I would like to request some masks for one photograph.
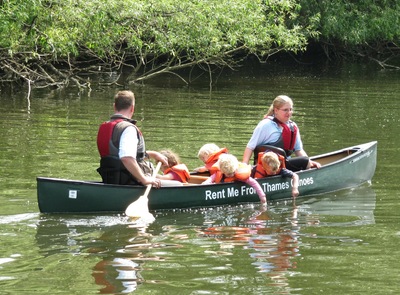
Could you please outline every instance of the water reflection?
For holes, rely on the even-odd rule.
[[[109,294],[128,293],[134,291],[139,283],[143,280],[138,272],[141,268],[139,263],[134,261],[136,257],[145,256],[139,253],[135,256],[131,251],[128,256],[124,254],[124,249],[134,234],[136,243],[139,239],[141,244],[145,245],[142,239],[146,236],[145,228],[133,229],[129,228],[129,221],[126,217],[118,216],[99,216],[95,217],[89,216],[56,216],[54,215],[50,217],[46,215],[41,217],[38,223],[36,235],[36,242],[40,250],[41,255],[49,261],[57,259],[61,265],[63,261],[68,261],[78,269],[84,269],[87,263],[82,263],[82,260],[77,261],[71,257],[80,257],[90,261],[94,261],[94,265],[85,268],[90,270],[95,284],[99,286],[99,294]]]
[[[290,285],[290,278],[299,272],[298,265],[302,263],[301,256],[306,255],[302,252],[307,245],[303,240],[311,235],[318,240],[319,235],[311,230],[326,227],[360,226],[374,223],[375,193],[368,184],[354,189],[325,195],[272,204],[266,211],[258,205],[251,204],[211,208],[163,211],[155,212],[156,220],[151,225],[139,226],[124,216],[41,216],[37,224],[36,241],[42,256],[52,263],[61,264],[67,262],[82,272],[90,272],[99,294],[117,294],[134,292],[141,288],[149,293],[163,290],[167,293],[179,288],[195,291],[217,292],[228,285],[234,290],[239,287],[251,293],[268,287],[281,294],[288,294],[293,290]]]
[[[300,250],[302,245],[302,228],[307,227],[336,226],[357,226],[374,223],[375,194],[369,185],[325,196],[321,196],[298,201],[286,206],[275,206],[270,211],[260,210],[247,220],[229,225],[205,226],[201,231],[201,236],[216,239],[220,245],[220,251],[215,251],[215,254],[225,255],[235,247],[241,247],[249,252],[248,255],[254,260],[252,264],[260,273],[264,273],[268,278],[267,286],[274,287],[279,294],[290,294],[290,289],[288,277],[295,275],[298,261],[297,257],[301,256]],[[335,220],[332,216],[336,216],[340,219]],[[279,214],[280,218],[272,215]]]
[[[115,258],[111,261],[107,260],[102,260],[94,266],[92,275],[94,278],[97,285],[102,286],[98,293],[103,294],[129,293],[136,290],[139,281],[143,280],[138,273],[140,269],[139,264],[135,262],[128,259],[120,258]],[[121,282],[122,288],[118,288],[113,282],[117,280]]]

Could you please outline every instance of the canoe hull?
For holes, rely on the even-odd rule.
[[[121,213],[125,211],[126,207],[144,193],[145,188],[140,186],[125,186],[104,184],[99,182],[69,180],[53,178],[37,177],[38,204],[41,213],[98,213],[102,212]],[[312,158],[323,162],[325,158],[338,157],[337,160],[327,163],[320,169],[312,169],[298,172],[300,183],[299,187],[300,197],[325,193],[347,188],[354,187],[371,180],[375,172],[377,153],[377,142],[375,141],[333,152],[313,157]],[[158,189],[152,189],[149,196],[149,210],[216,206],[260,201],[254,189],[242,182],[232,183],[205,185],[192,185],[176,187],[165,187]],[[265,191],[268,201],[291,198],[291,179],[275,176],[257,180]]]

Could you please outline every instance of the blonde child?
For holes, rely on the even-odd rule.
[[[190,174],[188,169],[186,165],[181,163],[179,158],[176,154],[169,150],[163,150],[159,152],[166,157],[168,161],[168,165],[163,165],[161,166],[161,170],[163,173],[163,175],[158,175],[157,178],[165,180],[171,180],[178,181],[182,183],[187,183],[190,177]]]
[[[203,184],[208,184],[226,182],[239,181],[244,182],[249,185],[253,187],[256,191],[262,204],[266,206],[266,195],[262,189],[260,185],[255,179],[251,177],[251,167],[244,163],[239,163],[237,159],[234,155],[230,154],[221,154],[219,158],[218,162],[214,164],[214,168],[216,168],[216,172],[209,177]]]
[[[220,155],[228,153],[228,150],[225,148],[221,148],[217,145],[213,143],[207,143],[201,147],[198,153],[198,157],[205,165],[201,167],[194,169],[195,172],[204,172],[208,171],[211,175],[215,173],[217,169],[213,166],[218,160],[220,156]]]
[[[285,163],[285,159],[283,156],[279,155],[271,151],[267,151],[269,152],[260,153],[258,159],[258,163],[253,169],[253,177],[257,179],[257,178],[261,178],[269,176],[277,175],[281,175],[283,177],[288,177],[292,178],[292,195],[295,199],[299,194],[298,186],[299,182],[299,178],[297,174],[290,170],[286,168]]]

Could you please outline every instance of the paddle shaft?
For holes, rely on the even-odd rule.
[[[139,218],[147,213],[147,215],[149,214],[148,203],[148,196],[152,187],[152,184],[148,184],[146,188],[145,193],[138,198],[137,200],[133,202],[126,208],[125,213],[128,216],[132,218]],[[158,162],[158,163],[153,173],[152,177],[154,178],[156,177],[161,166],[161,162]]]
[[[154,179],[157,175],[159,171],[162,164],[161,162],[158,162],[156,167],[153,172],[152,176]],[[146,188],[145,194],[140,197],[141,198],[147,198],[149,194],[152,187],[152,184],[148,184]]]

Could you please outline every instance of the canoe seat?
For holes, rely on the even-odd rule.
[[[189,184],[200,184],[204,182],[208,177],[207,176],[203,176],[191,175],[189,180],[188,181]]]

